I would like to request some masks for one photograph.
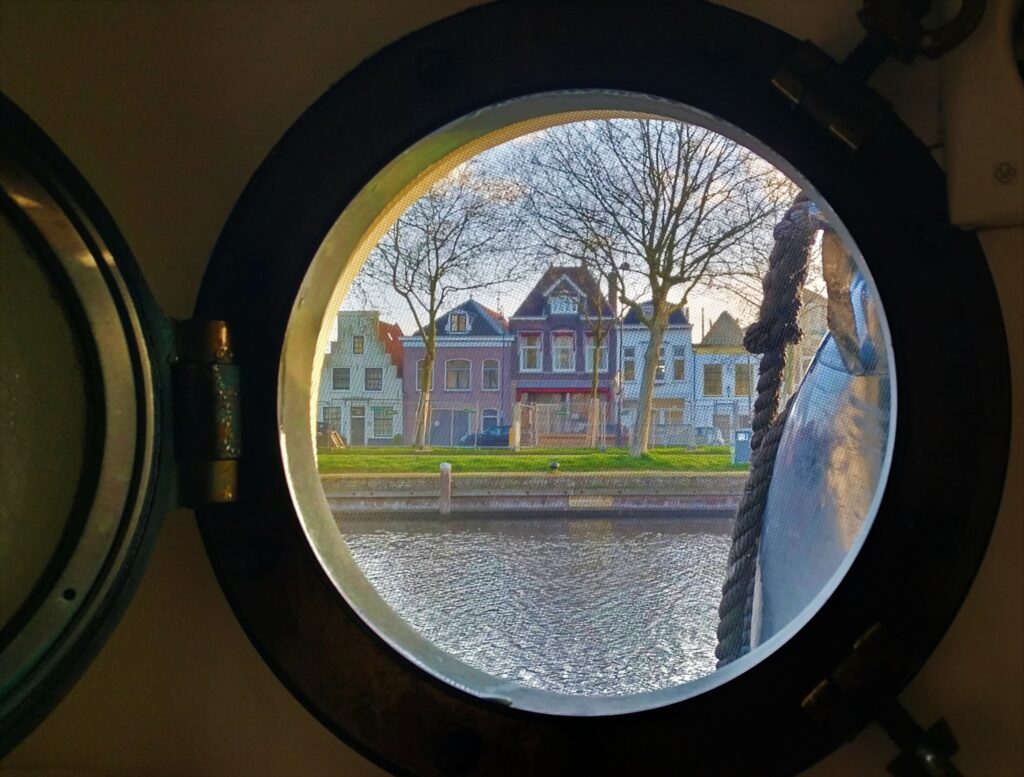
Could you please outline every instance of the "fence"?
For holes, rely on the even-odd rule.
[[[564,447],[601,447],[622,444],[623,431],[609,423],[607,402],[593,402],[589,399],[545,404],[519,404],[507,409],[481,401],[466,402],[432,401],[427,427],[427,444],[432,447]],[[322,405],[318,408],[317,443],[319,448],[350,447],[410,446],[415,443],[419,408],[417,402],[353,398]],[[518,415],[519,439],[511,429]]]
[[[522,447],[564,448],[568,447],[601,448],[616,444],[617,430],[610,426],[608,420],[607,403],[601,400],[595,401],[588,398],[583,400],[522,405],[520,443]]]
[[[417,401],[386,400],[369,397],[356,397],[318,406],[317,442],[318,448],[353,447],[412,446],[415,440],[419,407]],[[501,427],[506,429],[510,423],[507,412],[496,402],[492,404],[485,401],[461,402],[435,401],[431,403],[427,429],[427,443],[433,447],[491,447],[507,443],[507,430],[502,443]],[[498,427],[499,433],[483,434]]]

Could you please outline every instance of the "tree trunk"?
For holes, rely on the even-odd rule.
[[[588,412],[588,447],[597,447],[600,434],[599,392],[598,394],[600,364],[599,353],[603,343],[598,342],[595,337],[592,361],[591,388]]]
[[[430,413],[434,363],[435,354],[434,348],[428,345],[425,350],[422,386],[417,407],[416,432],[414,445],[416,449],[422,450],[429,447],[429,433]]]
[[[659,305],[656,301],[649,327],[650,337],[644,359],[644,365],[639,394],[637,416],[634,425],[630,447],[631,456],[638,457],[646,453],[649,447],[651,423],[653,415],[653,408],[655,381],[658,362],[658,354],[663,342],[667,321],[667,317],[661,308],[665,305]]]

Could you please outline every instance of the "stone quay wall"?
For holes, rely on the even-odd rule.
[[[362,517],[366,514],[425,513],[527,513],[531,512],[598,513],[621,513],[648,512],[731,516],[737,508],[747,476],[747,472],[701,473],[554,473],[453,474],[450,479],[450,492],[445,494],[441,474],[365,475],[325,475],[321,478],[330,508],[336,517]]]

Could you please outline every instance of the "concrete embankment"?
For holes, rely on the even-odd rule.
[[[679,472],[675,473],[552,473],[454,474],[451,479],[450,509],[452,513],[518,513],[522,512],[621,513],[644,512],[731,515],[737,508],[747,474],[743,472],[704,473]],[[431,513],[443,508],[441,476],[435,474],[355,475],[322,475],[322,481],[331,510],[337,517],[375,513]]]

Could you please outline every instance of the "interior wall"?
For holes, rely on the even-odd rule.
[[[283,132],[317,96],[367,55],[402,35],[471,4],[465,0],[368,0],[364,2],[46,3],[1,1],[0,6],[0,87],[47,131],[87,178],[118,222],[160,304],[173,317],[189,316],[207,259],[221,228],[246,182]],[[191,513],[180,510],[169,515],[134,602],[94,664],[49,718],[4,761],[5,771],[19,774],[380,774],[379,770],[325,731],[280,685],[247,641],[216,584]],[[1024,598],[1021,465],[1024,368],[1024,229],[987,229],[982,235],[999,287],[1011,345],[1015,386],[1011,477],[992,545],[970,596],[950,633],[902,698],[923,723],[945,715],[960,738],[963,752],[956,760],[966,774],[999,776],[1024,773]],[[857,0],[736,0],[728,3],[842,55],[858,40]],[[943,154],[942,73],[937,63],[917,62],[908,67],[888,63],[874,82],[924,141]],[[876,726],[808,772],[816,776],[880,773],[896,753]],[[995,98],[975,118],[981,124],[1006,121],[1008,105]]]

